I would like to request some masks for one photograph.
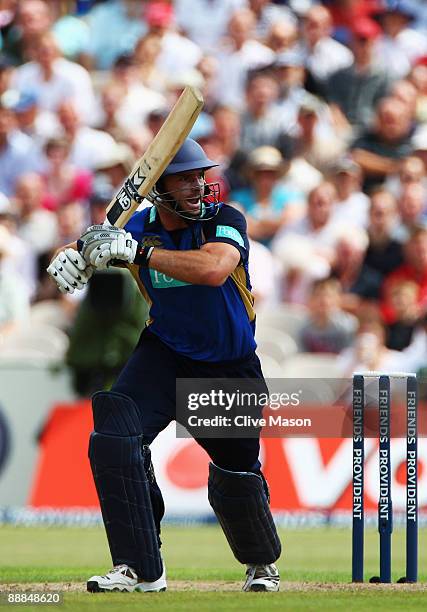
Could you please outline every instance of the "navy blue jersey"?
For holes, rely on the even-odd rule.
[[[204,244],[210,242],[221,242],[230,244],[237,248],[241,256],[239,264],[221,287],[192,284],[174,279],[153,269],[145,269],[135,265],[128,266],[150,307],[149,329],[173,350],[192,359],[213,362],[242,359],[255,351],[254,329],[255,317],[248,268],[249,247],[244,216],[233,207],[223,204],[215,217],[208,221],[191,222],[184,230],[166,231],[162,225],[155,207],[147,208],[134,214],[125,228],[139,244],[172,250],[187,250],[198,249]]]

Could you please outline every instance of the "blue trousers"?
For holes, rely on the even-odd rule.
[[[111,390],[130,396],[137,405],[140,415],[145,444],[150,444],[156,437],[176,417],[176,378],[244,378],[263,379],[260,363],[255,353],[245,359],[231,362],[204,362],[192,360],[173,351],[148,329],[145,329],[135,350]],[[228,439],[196,438],[196,442],[202,446],[215,464],[226,470],[259,472],[259,438],[238,438]]]

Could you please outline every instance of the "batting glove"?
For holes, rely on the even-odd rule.
[[[123,231],[113,239],[99,244],[91,252],[89,256],[90,263],[97,269],[105,269],[114,261],[119,261],[127,263],[133,263],[137,252],[138,245],[137,241],[133,239],[131,233]]]
[[[52,261],[47,269],[48,274],[52,277],[61,293],[67,293],[72,294],[77,289],[82,289],[88,282],[93,273],[93,267],[88,265],[79,252],[71,248],[67,248],[60,252]]]

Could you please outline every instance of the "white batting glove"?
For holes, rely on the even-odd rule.
[[[91,265],[98,269],[106,269],[113,260],[120,261],[127,263],[133,263],[137,252],[138,242],[132,238],[131,233],[127,232],[128,233],[123,232],[110,241],[99,244],[96,248],[91,251],[89,258]]]
[[[79,252],[71,248],[67,248],[60,252],[52,261],[47,269],[48,274],[52,277],[61,293],[67,293],[72,294],[77,289],[82,289],[88,282],[94,271],[92,266],[88,265]]]
[[[79,243],[79,250],[86,262],[90,262],[91,255],[94,250],[100,251],[99,247],[104,244],[109,243],[121,235],[125,235],[125,230],[106,224],[102,225],[94,225],[89,227],[80,238]]]

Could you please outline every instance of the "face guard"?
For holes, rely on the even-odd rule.
[[[215,217],[219,210],[220,206],[220,187],[218,182],[205,183],[204,178],[198,195],[195,188],[195,196],[189,198],[188,195],[181,199],[191,201],[198,199],[200,203],[199,210],[192,211],[182,210],[180,207],[180,201],[176,199],[180,191],[188,193],[188,189],[186,188],[165,192],[161,191],[160,180],[150,192],[148,198],[155,206],[163,208],[169,212],[172,212],[178,216],[188,221],[206,221]]]

